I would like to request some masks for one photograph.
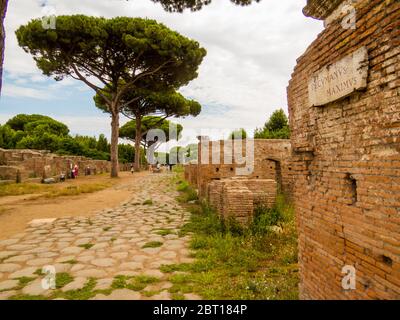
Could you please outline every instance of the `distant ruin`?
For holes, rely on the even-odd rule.
[[[400,299],[400,78],[400,3],[395,0],[371,0],[341,1],[309,0],[304,14],[325,21],[325,29],[298,60],[288,88],[288,97],[295,182],[293,196],[298,223],[299,241],[299,261],[301,276],[301,299]]]
[[[55,177],[57,180],[62,172],[67,176],[71,165],[77,164],[80,170],[81,175],[85,175],[85,169],[89,168],[91,174],[101,173],[110,171],[110,161],[94,160],[79,156],[59,156],[46,151],[23,149],[0,149],[0,182],[40,182],[42,179]]]
[[[273,207],[278,193],[284,193],[290,199],[293,189],[293,182],[292,167],[290,158],[291,152],[290,140],[268,140],[256,139],[209,141],[207,137],[200,137],[201,141],[198,145],[198,161],[193,161],[185,166],[185,178],[190,184],[198,189],[200,198],[205,199],[224,217],[232,216],[242,223],[247,223],[251,220],[255,208],[258,206]]]

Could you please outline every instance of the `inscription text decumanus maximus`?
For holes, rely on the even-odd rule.
[[[315,73],[310,79],[308,84],[309,102],[311,106],[321,106],[348,96],[355,91],[361,90],[367,88],[368,64],[368,52],[366,47],[362,47],[352,54],[347,56],[339,61],[324,67]]]

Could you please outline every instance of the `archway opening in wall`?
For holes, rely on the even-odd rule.
[[[277,192],[280,193],[282,192],[282,174],[281,163],[279,160],[268,158],[267,161],[272,161],[275,165],[275,180],[277,184]]]

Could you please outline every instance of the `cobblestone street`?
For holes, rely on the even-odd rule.
[[[168,281],[169,275],[160,271],[162,265],[191,262],[188,248],[189,236],[179,237],[178,233],[181,226],[189,220],[188,214],[175,199],[178,194],[175,187],[170,180],[171,174],[147,174],[140,181],[140,185],[131,186],[133,192],[130,200],[113,209],[105,209],[90,217],[68,217],[35,222],[30,224],[25,231],[0,242],[0,300],[24,296],[33,296],[52,299],[64,299],[63,293],[78,293],[90,289],[90,299],[171,299],[171,294],[168,290],[173,284]],[[42,288],[42,277],[41,271],[44,266],[54,266],[57,273],[65,276],[70,280],[64,285],[58,282],[56,290],[46,290]],[[117,287],[114,282],[122,278],[128,281],[132,279],[142,279],[142,286],[137,288]],[[200,298],[192,294],[185,294],[185,299]],[[61,294],[55,295],[55,291]]]

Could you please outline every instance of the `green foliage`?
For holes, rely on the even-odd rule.
[[[62,155],[78,155],[99,160],[110,160],[110,145],[106,137],[102,133],[98,138],[86,136],[78,135],[73,136],[69,135],[69,130],[66,125],[47,116],[20,114],[10,119],[9,119],[5,125],[0,125],[0,147],[7,149],[28,149],[47,150]],[[133,146],[126,144],[119,144],[119,158],[122,163],[133,162],[135,152]],[[142,163],[146,163],[145,156],[143,153]]]
[[[166,142],[173,138],[179,138],[181,133],[183,129],[182,125],[173,123],[170,121],[158,116],[144,116],[141,121],[141,129],[140,131],[142,135],[141,141],[143,146],[147,147],[152,143],[148,143],[151,142],[146,140],[147,132],[151,130],[156,129],[163,131],[165,135]],[[131,120],[124,125],[120,128],[119,135],[121,138],[125,138],[132,141],[135,141],[136,135],[136,120]],[[170,134],[170,128],[176,128],[175,136],[172,135],[173,133]]]
[[[142,248],[155,248],[160,247],[164,244],[162,242],[156,241],[150,241],[152,242],[148,242],[143,245]]]
[[[213,0],[151,0],[154,2],[160,3],[163,7],[166,10],[172,12],[181,12],[187,9],[194,11],[196,11],[200,10],[206,5],[210,4]],[[252,2],[258,2],[262,0],[229,0],[233,3],[237,5],[241,5],[244,6],[252,4]]]
[[[242,139],[246,139],[247,137],[247,133],[244,128],[240,128],[240,129],[234,131],[229,135],[229,139],[238,139],[238,140]]]
[[[283,110],[279,109],[274,112],[269,119],[265,124],[263,128],[258,128],[255,130],[254,137],[256,139],[290,139],[290,130],[287,117]]]
[[[178,184],[177,190],[183,193],[177,198],[177,200],[182,203],[187,203],[189,202],[198,200],[198,195],[196,190],[192,187],[185,181],[179,181]]]
[[[143,275],[135,276],[128,276],[120,275],[115,277],[111,287],[114,289],[127,289],[135,291],[140,291],[142,290],[147,286],[151,284],[159,282],[159,279],[155,277],[147,276]]]
[[[61,288],[70,283],[75,279],[69,274],[65,272],[61,272],[63,273],[57,273],[56,276],[56,287],[57,289]]]

